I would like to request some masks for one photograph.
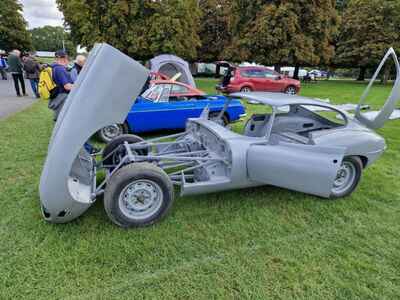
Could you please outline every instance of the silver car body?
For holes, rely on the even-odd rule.
[[[246,125],[244,134],[238,134],[208,119],[208,109],[204,111],[200,118],[189,120],[185,132],[171,136],[163,137],[132,144],[125,143],[126,153],[114,166],[105,166],[96,162],[82,147],[92,134],[101,128],[110,124],[122,122],[134,99],[139,93],[148,75],[148,71],[132,59],[106,44],[101,44],[94,47],[74,89],[68,98],[54,129],[40,183],[40,198],[45,219],[52,222],[67,222],[81,215],[104,190],[104,184],[122,164],[148,161],[167,171],[173,183],[180,186],[182,195],[198,194],[265,185],[273,185],[323,197],[329,197],[334,179],[345,155],[356,155],[362,158],[365,167],[375,161],[383,152],[386,146],[384,140],[370,128],[379,128],[390,115],[399,96],[400,87],[399,64],[393,50],[389,50],[382,63],[391,55],[396,63],[397,77],[389,99],[375,119],[366,119],[359,108],[354,117],[327,103],[303,97],[272,93],[238,93],[233,95],[271,106],[271,113],[252,116]],[[320,117],[306,107],[315,105],[330,109],[341,116],[344,125],[337,125]],[[99,167],[107,170],[107,176],[103,183],[96,185],[96,174]],[[101,69],[106,58],[109,62],[107,70]],[[145,148],[148,152],[144,155],[135,150]],[[282,113],[282,108],[289,109]]]
[[[93,48],[73,90],[69,95],[54,128],[40,182],[40,197],[44,216],[54,222],[66,222],[75,218],[83,213],[93,202],[92,194],[96,178],[95,166],[90,155],[82,148],[83,144],[96,132],[105,126],[115,123],[122,123],[134,100],[139,94],[148,76],[149,71],[132,59],[114,48],[106,44],[98,44]],[[107,68],[104,68],[104,61],[108,61]]]

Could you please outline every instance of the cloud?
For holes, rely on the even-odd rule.
[[[28,23],[28,27],[31,28],[39,27],[47,25],[57,26],[63,25],[63,15],[58,9],[55,0],[20,0],[20,2],[23,6],[23,14]]]

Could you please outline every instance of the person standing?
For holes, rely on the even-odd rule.
[[[63,50],[60,50],[55,53],[56,58],[56,62],[52,66],[52,74],[53,80],[57,86],[57,94],[54,99],[50,99],[48,107],[54,111],[54,121],[57,121],[58,116],[64,104],[67,99],[68,95],[73,88],[73,81],[67,68],[69,62],[67,53]],[[100,151],[89,143],[90,142],[85,142],[84,147],[88,153],[92,154]]]
[[[78,76],[80,73],[86,61],[86,57],[83,55],[77,55],[75,60],[74,65],[70,73],[73,81],[74,82],[77,80]]]
[[[37,98],[41,97],[40,96],[38,92],[38,87],[40,71],[41,68],[39,63],[38,63],[33,55],[28,55],[24,61],[24,69],[26,73],[26,78],[30,80],[31,87],[33,92],[36,97]]]
[[[52,78],[56,86],[56,94],[54,98],[49,101],[48,107],[54,111],[54,120],[57,120],[59,114],[69,93],[73,87],[73,81],[67,68],[69,62],[67,53],[63,50],[58,50],[55,54],[56,59],[55,63],[51,65],[52,71]]]
[[[19,50],[13,50],[10,54],[8,58],[9,72],[11,73],[14,83],[16,93],[18,97],[21,97],[20,88],[19,83],[21,86],[23,96],[27,96],[26,92],[24,79],[23,76],[23,67],[20,56],[21,54]]]
[[[7,75],[6,71],[8,67],[7,61],[6,60],[4,56],[4,54],[0,54],[0,71],[2,79],[3,80],[7,80]]]

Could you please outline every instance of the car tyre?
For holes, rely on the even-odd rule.
[[[244,87],[243,87],[239,90],[242,92],[246,92],[244,93],[251,92],[252,92],[252,89],[250,87],[246,86]]]
[[[108,216],[113,223],[123,228],[142,227],[151,225],[159,221],[166,216],[172,205],[174,200],[173,185],[169,177],[161,168],[149,163],[132,163],[121,168],[112,175],[107,185],[104,196],[104,207]]]
[[[285,93],[289,95],[295,95],[297,94],[297,90],[296,87],[292,86],[288,86],[285,90]]]
[[[115,151],[115,153],[111,154],[115,149],[119,147],[126,142],[130,144],[132,144],[144,141],[141,137],[135,135],[129,134],[125,134],[118,137],[107,144],[102,153],[103,163],[103,165],[114,165],[119,163],[119,158],[124,155],[126,154],[124,149],[121,148],[119,152],[119,150]],[[142,149],[144,150],[137,150],[136,153],[142,155],[147,155],[148,151],[147,149]]]
[[[112,124],[104,127],[97,132],[97,137],[101,142],[108,143],[110,142],[114,139],[121,135],[128,133],[128,128],[126,124]]]
[[[361,178],[363,169],[363,164],[360,158],[356,156],[349,156],[344,158],[340,167],[337,173],[331,192],[330,198],[334,199],[346,197],[350,195],[356,188]]]

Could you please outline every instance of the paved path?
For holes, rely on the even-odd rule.
[[[26,89],[29,96],[25,97],[17,97],[14,89],[14,85],[12,80],[10,74],[8,74],[9,79],[6,81],[0,79],[0,119],[3,119],[13,114],[26,108],[34,103],[37,99],[32,96],[33,94],[31,90],[30,84],[28,80],[25,81]]]

